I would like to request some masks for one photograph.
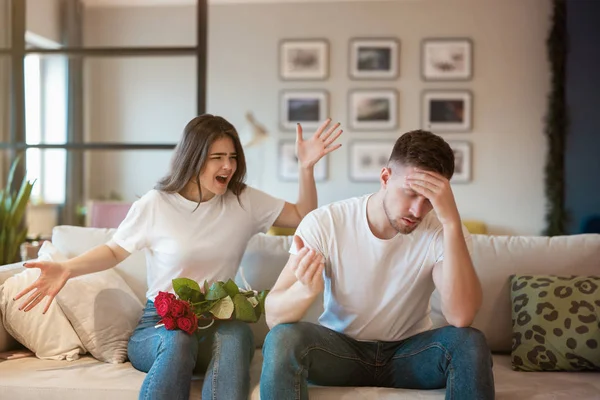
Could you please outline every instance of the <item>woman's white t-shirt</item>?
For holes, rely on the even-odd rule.
[[[150,191],[134,203],[113,237],[114,242],[130,253],[141,250],[146,252],[148,290],[146,295],[149,300],[154,300],[159,291],[173,292],[172,279],[183,277],[197,281],[201,286],[206,279],[209,283],[220,280],[225,281],[235,277],[249,239],[258,232],[265,232],[270,228],[281,212],[285,202],[256,189],[247,186],[238,199],[230,190],[200,204],[186,199],[178,193],[167,193],[156,190]]]

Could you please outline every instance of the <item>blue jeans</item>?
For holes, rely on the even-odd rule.
[[[205,373],[202,391],[202,399],[247,400],[249,391],[249,367],[254,351],[254,342],[252,332],[247,324],[239,321],[220,321],[194,335],[190,335],[180,330],[168,331],[164,327],[154,328],[160,319],[152,301],[148,301],[140,321],[128,342],[128,356],[132,364],[136,369],[147,373],[140,392],[139,399],[148,400],[168,399],[189,400],[192,376],[195,369]]]
[[[472,328],[445,327],[428,331],[398,342],[367,342],[354,340],[347,336],[321,326],[304,322],[277,325],[267,335],[263,349],[264,360],[260,385],[261,400],[308,400],[308,382],[323,386],[370,386],[415,389],[437,389],[446,387],[446,399],[463,400],[483,400],[494,399],[495,394],[491,355],[482,332]]]

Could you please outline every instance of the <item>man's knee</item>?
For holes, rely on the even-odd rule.
[[[305,322],[300,322],[294,323],[279,324],[269,331],[265,339],[263,347],[263,352],[265,359],[270,358],[276,358],[295,353],[298,348],[302,347],[305,340],[310,336],[307,331],[310,327]]]
[[[451,334],[454,339],[454,346],[455,350],[464,355],[470,355],[476,358],[491,358],[491,353],[484,334],[478,329],[470,327],[459,328],[453,327],[449,327]]]

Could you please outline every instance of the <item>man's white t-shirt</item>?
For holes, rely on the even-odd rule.
[[[318,320],[321,325],[359,340],[372,341],[399,341],[430,329],[432,325],[430,317],[430,297],[435,287],[432,276],[432,271],[435,264],[442,261],[444,255],[442,226],[434,212],[430,212],[411,234],[397,234],[393,239],[383,240],[375,237],[369,227],[367,219],[367,202],[371,194],[330,204],[313,211],[304,218],[297,230],[296,234],[302,238],[306,246],[322,253],[325,259],[325,271],[324,311]],[[467,246],[471,252],[471,236],[463,226]],[[295,254],[296,250],[293,244],[290,253]]]
[[[220,280],[225,281],[235,277],[249,239],[258,232],[265,232],[270,228],[281,212],[285,202],[248,186],[240,195],[240,201],[231,191],[215,196],[210,200],[200,204],[186,199],[178,193],[167,193],[156,190],[150,191],[134,203],[112,238],[117,244],[130,253],[141,250],[145,250],[147,263],[147,281],[148,285],[147,298],[153,301],[159,291],[173,291],[171,279],[183,277],[192,279],[202,285],[205,279],[210,283]]]

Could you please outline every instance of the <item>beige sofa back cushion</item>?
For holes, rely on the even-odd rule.
[[[474,322],[473,326],[484,333],[491,349],[495,352],[510,352],[512,344],[512,323],[509,278],[512,274],[596,275],[600,275],[600,235],[596,234],[550,237],[500,236],[473,235],[473,262],[483,288],[483,304]],[[441,313],[439,295],[437,291],[433,294],[431,303],[434,326],[441,326],[446,323]]]
[[[483,288],[483,303],[473,325],[484,333],[492,350],[496,352],[510,352],[512,340],[512,330],[509,285],[509,276],[518,273],[576,275],[600,275],[600,235],[596,234],[550,237],[543,237],[473,235],[473,260]],[[259,290],[272,287],[288,258],[288,251],[292,238],[288,236],[255,235],[249,243],[241,263],[245,278],[252,287]],[[85,228],[63,226],[53,229],[53,242],[59,250],[69,256],[74,256],[109,240],[115,231],[111,229]],[[135,253],[118,266],[117,270],[141,300],[145,301],[146,280],[145,257],[143,253]],[[444,326],[446,322],[441,313],[438,293],[434,292],[431,303],[433,326]],[[257,345],[261,344],[267,331],[266,325],[262,321],[253,326]],[[322,309],[322,301],[317,301],[304,319],[315,323]],[[242,284],[239,272],[235,282]]]

